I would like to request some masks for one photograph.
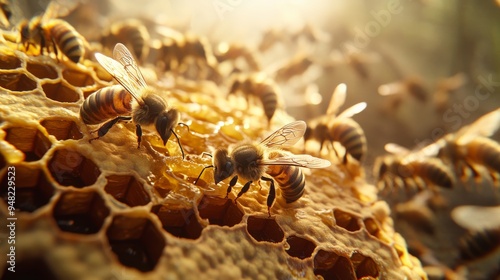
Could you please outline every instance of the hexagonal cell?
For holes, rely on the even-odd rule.
[[[48,167],[51,174],[60,185],[67,186],[73,186],[79,188],[94,184],[101,173],[99,169],[93,162],[76,151],[65,149],[60,149],[55,151],[48,163]]]
[[[371,218],[367,218],[363,220],[363,222],[368,233],[373,236],[377,238],[380,238],[380,228],[378,224],[375,219]]]
[[[35,76],[40,79],[54,79],[58,78],[58,74],[57,72],[52,66],[45,64],[32,63],[28,62],[27,64],[27,68],[28,72],[29,72]]]
[[[364,277],[371,279],[372,278],[377,278],[379,274],[379,270],[377,265],[373,260],[372,258],[368,257],[365,256],[358,252],[354,252],[351,256],[351,258],[350,259],[353,265],[356,275],[357,279],[364,279]]]
[[[105,191],[119,201],[126,204],[131,207],[137,206],[144,205],[148,204],[151,200],[149,195],[144,188],[143,184],[140,183],[134,176],[126,175],[113,175],[106,177],[108,182],[105,187]]]
[[[59,83],[44,83],[42,86],[44,92],[47,98],[57,101],[61,102],[65,102],[69,103],[73,102],[77,102],[80,98],[79,94],[73,89],[62,83],[58,82]]]
[[[117,257],[120,263],[128,267],[132,267],[144,272],[153,270],[158,262],[166,245],[166,242],[160,230],[147,218],[119,215],[114,217],[113,221],[106,233],[111,249]]]
[[[162,223],[164,229],[171,234],[179,238],[196,239],[200,237],[203,228],[197,219],[195,213],[193,209],[177,209],[172,205],[156,205],[152,208],[152,212],[156,214]]]
[[[204,196],[198,206],[199,213],[200,217],[204,219],[208,219],[210,224],[215,224],[221,226],[227,226],[231,227],[241,222],[243,214],[237,206],[229,199],[211,196]]]
[[[3,73],[1,76],[0,83],[0,87],[13,91],[20,91],[18,92],[26,91],[30,91],[36,89],[37,85],[36,81],[33,80],[29,77],[23,73]]]
[[[360,225],[358,221],[358,218],[347,212],[337,209],[333,211],[336,222],[337,225],[347,230],[352,232],[356,231],[360,229]]]
[[[62,73],[64,80],[65,80],[72,85],[78,87],[84,87],[89,86],[94,84],[94,80],[89,74],[69,69],[65,69]]]
[[[247,231],[255,240],[260,241],[272,242],[273,243],[278,243],[282,241],[284,237],[284,233],[280,226],[277,223],[274,218],[265,218],[254,216],[249,216],[247,222]]]
[[[53,211],[53,216],[58,226],[62,231],[83,234],[93,234],[98,232],[101,228],[106,218],[110,212],[104,201],[96,191],[69,191],[63,193],[57,201]]]
[[[29,161],[28,162],[40,160],[43,156],[50,148],[52,144],[46,136],[40,131],[34,127],[11,127],[6,130],[6,136],[5,140],[14,146],[25,154],[25,161]]]
[[[15,272],[9,271],[8,269],[9,265],[5,266],[3,273],[0,278],[5,280],[16,279],[58,279],[57,275],[54,273],[45,260],[42,257],[32,258],[18,260],[16,257]]]
[[[286,252],[291,256],[296,258],[303,259],[307,258],[311,256],[316,246],[313,242],[307,239],[296,236],[290,236],[287,238],[287,242],[289,246],[289,248]]]
[[[316,275],[320,275],[326,280],[337,280],[341,279],[350,280],[356,280],[357,278],[353,266],[351,262],[348,258],[337,255],[336,253],[323,250],[319,250],[316,254],[314,258],[314,272]]]
[[[11,169],[8,169],[1,182],[1,187],[0,191],[3,200],[8,204],[10,195],[9,192],[13,191],[8,186],[9,179],[14,178],[15,186],[15,199],[14,206],[18,211],[33,212],[49,202],[54,193],[54,188],[44,172],[37,167],[28,166],[21,164],[11,165],[14,169],[14,173],[10,173]]]
[[[0,69],[7,69],[5,70],[12,69],[16,69],[21,67],[22,63],[20,59],[14,56],[11,56],[3,54],[1,55],[0,56]]]
[[[41,121],[41,125],[46,129],[48,133],[56,137],[57,140],[64,140],[71,139],[76,140],[80,139],[84,136],[80,131],[77,125],[73,120],[61,118],[55,119],[46,119]]]

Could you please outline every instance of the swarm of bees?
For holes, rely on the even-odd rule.
[[[213,161],[212,165],[206,166],[200,173],[195,182],[196,183],[207,168],[214,168],[214,180],[216,184],[234,175],[229,184],[226,196],[227,197],[238,181],[239,177],[247,181],[236,197],[235,201],[242,195],[249,190],[252,183],[261,180],[271,183],[267,200],[268,214],[270,218],[271,215],[270,210],[275,199],[276,194],[274,181],[276,181],[281,190],[281,194],[287,203],[292,203],[301,197],[304,193],[305,181],[305,177],[299,167],[312,168],[324,168],[331,165],[329,161],[304,154],[296,155],[279,149],[279,148],[292,146],[300,140],[306,131],[306,123],[302,121],[295,121],[284,126],[276,131],[257,144],[246,142],[239,143],[230,150],[223,148],[217,149],[212,157]],[[266,174],[272,177],[266,177],[265,174]]]
[[[309,122],[304,138],[307,141],[314,139],[320,143],[319,154],[322,150],[325,142],[329,142],[334,151],[333,143],[338,142],[344,147],[346,151],[343,157],[343,162],[346,163],[348,154],[358,161],[361,161],[367,150],[367,144],[363,129],[358,125],[360,124],[349,118],[363,111],[367,107],[365,102],[358,103],[350,107],[337,115],[339,109],[345,102],[347,88],[345,84],[340,84],[335,89],[332,95],[326,114]]]

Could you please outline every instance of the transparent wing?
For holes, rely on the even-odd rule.
[[[345,103],[346,95],[346,91],[347,89],[346,84],[342,83],[337,86],[332,94],[332,95],[326,114],[329,115],[335,115],[338,111],[341,106]]]
[[[292,146],[297,143],[304,134],[306,130],[306,123],[303,121],[295,121],[288,124],[277,130],[260,142],[260,144],[268,147],[283,146]]]
[[[410,151],[410,150],[404,147],[394,143],[388,143],[384,145],[384,149],[388,152],[395,155],[404,155],[409,153]]]
[[[384,96],[394,95],[398,94],[402,94],[406,91],[402,82],[394,82],[392,83],[384,84],[378,87],[378,91],[379,95]]]
[[[259,161],[259,165],[289,165],[310,168],[324,168],[330,166],[331,162],[327,160],[319,158],[314,157],[310,155],[304,154],[298,155],[289,155],[281,157],[270,159],[264,159]]]
[[[348,108],[338,115],[337,118],[348,118],[353,116],[361,112],[367,107],[367,103],[365,102],[360,102]]]
[[[469,125],[460,129],[457,133],[457,142],[460,144],[468,143],[474,138],[478,136],[489,137],[495,133],[498,129],[500,125],[500,109],[497,109],[480,117],[476,121]]]
[[[128,73],[129,77],[143,88],[147,87],[147,85],[141,71],[140,70],[130,51],[121,43],[117,43],[113,51],[113,55],[114,59],[122,64],[126,72]]]

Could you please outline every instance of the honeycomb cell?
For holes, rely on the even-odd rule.
[[[70,103],[77,102],[80,98],[79,94],[73,89],[62,83],[58,82],[59,83],[46,83],[42,85],[43,90],[47,98],[57,101],[62,102]]]
[[[67,186],[72,186],[80,188],[94,184],[101,173],[98,167],[93,162],[76,151],[65,149],[60,149],[55,151],[48,163],[48,167],[51,174],[60,185]]]
[[[237,206],[230,199],[222,198],[211,196],[204,196],[201,201],[198,207],[200,217],[204,219],[208,219],[210,224],[213,224],[221,226],[227,226],[231,227],[241,222],[243,214]]]
[[[350,280],[356,280],[357,278],[351,261],[347,258],[337,255],[336,253],[323,250],[319,250],[316,254],[314,258],[314,272],[316,275],[320,275],[326,280],[337,280],[341,279]]]
[[[70,139],[77,140],[82,138],[83,136],[77,125],[73,120],[61,118],[55,119],[46,119],[41,121],[41,125],[46,129],[48,133],[56,137],[57,140],[66,140]]]
[[[25,161],[29,162],[34,161],[40,160],[43,156],[50,148],[52,144],[46,136],[40,131],[34,127],[11,127],[6,130],[6,136],[5,140],[14,146],[25,154]]]
[[[62,73],[64,81],[65,80],[72,85],[78,87],[84,87],[89,86],[94,84],[94,80],[89,74],[82,72],[69,69],[65,69]]]
[[[358,221],[358,218],[349,213],[343,211],[338,209],[335,209],[333,213],[336,221],[336,224],[341,227],[347,230],[352,232],[356,231],[360,229],[360,225]]]
[[[197,219],[193,209],[178,209],[172,205],[157,205],[152,208],[152,212],[156,214],[161,222],[164,229],[171,234],[177,237],[181,238],[192,239],[196,239],[200,237],[203,228]]]
[[[107,238],[112,250],[121,264],[128,267],[132,267],[144,272],[153,270],[158,262],[166,245],[166,242],[160,230],[147,218],[119,215],[114,217],[112,223],[106,232]]]
[[[372,218],[367,218],[363,220],[366,229],[369,234],[377,238],[380,238],[380,228],[377,222]]]
[[[1,182],[1,187],[0,191],[3,200],[10,206],[9,197],[14,197],[8,193],[14,191],[14,190],[9,188],[9,181],[14,181],[15,188],[15,197],[14,206],[18,211],[29,212],[33,212],[45,205],[49,202],[54,193],[54,188],[45,174],[40,168],[21,164],[8,166],[13,168],[8,169]]]
[[[3,274],[0,278],[6,280],[13,279],[11,280],[24,279],[58,279],[57,275],[52,271],[47,263],[41,256],[37,258],[32,258],[26,259],[16,260],[15,265],[15,272],[9,271],[8,269],[9,265],[5,266]]]
[[[289,246],[289,248],[287,252],[290,256],[295,257],[300,259],[304,259],[310,257],[316,247],[316,245],[311,241],[307,239],[292,235],[287,238],[287,242]]]
[[[354,252],[351,256],[351,258],[350,259],[353,265],[356,275],[357,279],[361,279],[364,277],[368,277],[377,278],[379,274],[379,270],[376,263],[374,262],[372,258],[364,256],[364,255],[358,252]]]
[[[46,64],[31,63],[27,62],[27,68],[28,72],[29,72],[35,76],[40,79],[56,79],[58,78],[58,74],[56,70],[51,66]]]
[[[280,226],[277,223],[274,218],[264,218],[253,216],[249,216],[247,222],[247,231],[255,240],[260,241],[265,241],[274,243],[278,243],[282,241],[284,237],[284,233]]]
[[[0,57],[0,69],[10,70],[12,69],[16,69],[21,67],[22,63],[20,59],[14,56],[4,55],[6,54],[1,54]]]
[[[98,232],[101,228],[106,218],[110,212],[104,201],[98,193],[94,191],[69,191],[61,194],[55,205],[53,212],[53,216],[58,226],[62,231],[81,234],[93,234]]]
[[[144,205],[148,204],[151,200],[149,195],[144,188],[143,184],[140,183],[134,176],[126,175],[112,175],[107,177],[108,182],[105,187],[105,191],[119,201],[126,204],[131,207],[137,206]]]
[[[0,87],[13,91],[23,92],[24,91],[30,91],[36,89],[37,85],[36,81],[33,80],[25,74],[23,73],[3,73],[0,77]]]

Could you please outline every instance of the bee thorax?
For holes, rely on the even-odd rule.
[[[133,119],[135,123],[142,125],[149,125],[155,123],[155,119],[167,109],[166,103],[160,96],[152,94],[148,94],[143,97],[144,105],[135,104],[133,108]]]

